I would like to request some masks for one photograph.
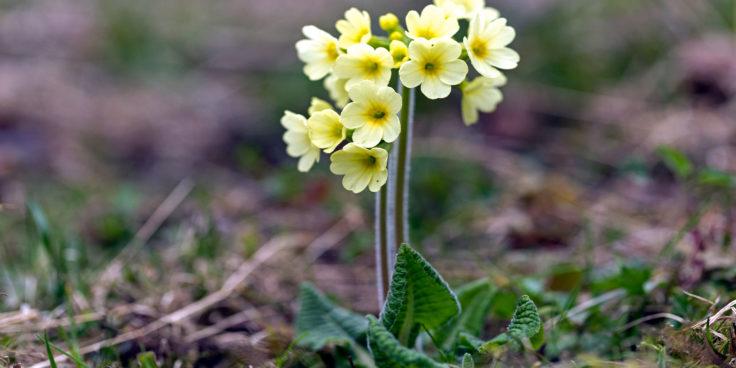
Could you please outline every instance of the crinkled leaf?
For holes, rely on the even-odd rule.
[[[458,318],[451,320],[432,333],[435,340],[443,349],[447,350],[451,348],[456,341],[459,333],[464,332],[474,335],[479,335],[484,325],[487,316],[490,310],[495,290],[488,280],[485,278],[464,285],[456,290],[457,297],[461,305],[462,312]]]
[[[461,367],[464,368],[475,368],[474,360],[470,354],[466,353],[463,357]]]
[[[450,319],[458,315],[461,309],[456,296],[439,274],[421,255],[405,244],[399,249],[389,292],[384,308],[381,314],[381,320],[385,327],[405,346],[412,346],[422,326],[429,331],[434,330]]]
[[[382,323],[372,316],[368,316],[369,324],[368,339],[369,347],[374,359],[375,363],[378,368],[447,368],[447,365],[438,363],[421,353],[402,346],[398,340],[386,329]]]
[[[519,299],[514,314],[506,332],[483,344],[479,349],[482,352],[492,352],[497,348],[506,344],[511,341],[521,341],[528,339],[535,345],[541,346],[544,338],[541,320],[536,305],[526,294]]]
[[[525,337],[530,338],[538,332],[541,327],[541,320],[536,305],[526,294],[520,298],[512,319],[508,327],[508,333],[516,337]]]
[[[335,305],[331,302],[311,284],[305,283],[301,285],[300,296],[300,308],[296,323],[296,330],[298,337],[298,344],[316,350],[322,349],[325,345],[334,344],[344,345],[352,344],[366,334],[368,324],[366,319],[362,316]]]

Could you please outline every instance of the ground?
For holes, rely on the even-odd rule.
[[[278,118],[284,109],[303,112],[311,95],[328,98],[321,85],[304,79],[293,45],[302,25],[311,23],[327,28],[352,4],[377,13],[422,7],[424,1],[396,6],[388,2],[355,3],[228,0],[207,6],[195,1],[37,1],[0,3],[0,365],[29,367],[48,360],[43,335],[62,350],[81,353],[88,364],[128,366],[143,351],[153,352],[162,366],[334,366],[330,350],[315,354],[292,345],[299,283],[311,281],[342,305],[364,314],[377,314],[373,250],[372,195],[347,193],[322,161],[310,174],[297,173],[296,162],[285,155]],[[540,352],[504,356],[501,366],[612,366],[614,361],[633,366],[729,366],[734,355],[731,301],[735,299],[733,179],[722,177],[736,171],[736,58],[733,0],[561,1],[492,1],[518,30],[515,47],[523,57],[519,69],[510,73],[503,104],[472,127],[462,125],[456,94],[438,106],[419,98],[411,187],[411,242],[453,286],[488,276],[499,289],[485,333],[491,337],[506,325],[517,296],[528,293],[540,308],[548,343]],[[716,326],[709,337],[702,322],[711,315]]]

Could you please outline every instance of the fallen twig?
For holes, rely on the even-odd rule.
[[[706,326],[707,325],[712,325],[723,316],[726,312],[730,311],[732,307],[736,306],[736,300],[732,300],[732,301],[722,308],[712,316],[701,321],[697,323],[690,327],[690,328],[694,329]]]
[[[241,265],[231,276],[223,287],[217,291],[198,301],[163,317],[141,328],[121,334],[113,338],[100,341],[83,347],[78,350],[81,355],[86,355],[107,347],[115,346],[150,334],[168,325],[179,322],[186,318],[196,314],[206,308],[223,300],[235,290],[234,282],[238,280],[243,281],[255,270],[280,251],[300,243],[304,241],[304,235],[284,236],[272,239],[261,247],[251,259]],[[42,368],[49,367],[49,361],[44,361],[32,365],[31,368]],[[59,355],[55,357],[56,363],[68,360],[65,355]]]
[[[189,195],[195,184],[189,179],[184,179],[179,183],[153,213],[137,232],[132,239],[115,258],[111,261],[107,267],[101,274],[97,282],[93,287],[93,296],[94,306],[97,311],[102,313],[105,309],[104,304],[110,285],[117,279],[118,279],[123,267],[154,234],[164,222],[184,200]]]
[[[678,316],[671,313],[658,313],[646,316],[645,316],[628,323],[620,327],[617,331],[624,331],[628,329],[651,320],[663,318],[673,320],[679,323],[683,324],[687,322],[683,317]]]

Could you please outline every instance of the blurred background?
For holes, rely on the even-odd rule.
[[[257,365],[272,361],[288,347],[298,282],[310,280],[358,312],[375,312],[372,243],[372,195],[347,193],[327,168],[327,157],[309,174],[298,174],[295,160],[286,156],[279,121],[284,109],[305,113],[311,96],[328,97],[320,82],[310,82],[303,74],[294,46],[304,25],[313,24],[336,35],[334,24],[350,6],[370,11],[376,34],[378,16],[390,11],[400,15],[427,4],[423,1],[159,0],[1,0],[0,5],[0,323],[0,352],[26,364],[43,360],[44,352],[35,335],[65,314],[91,314],[78,328],[80,346],[133,329],[208,295],[266,243],[289,234],[305,235],[295,256],[276,258],[248,277],[247,287],[198,316],[188,325],[159,331],[100,355],[97,359],[124,359],[149,348],[170,359],[187,359],[208,366],[237,359]],[[694,167],[736,172],[736,4],[731,0],[489,0],[518,32],[512,47],[523,57],[519,68],[510,72],[501,107],[470,128],[461,123],[459,93],[432,105],[418,95],[411,212],[412,241],[453,284],[490,274],[501,283],[537,274],[531,287],[542,288],[551,265],[587,264],[606,269],[633,260],[657,264],[664,243],[698,207],[699,191],[681,184],[657,154],[662,145],[673,147],[689,157]],[[181,331],[213,325],[244,310],[255,311],[205,339],[189,341]],[[707,209],[703,222],[715,234],[729,234],[733,227],[732,211]],[[734,259],[730,254],[683,266],[692,281]],[[688,250],[688,241],[677,241],[672,246]],[[119,260],[123,268],[109,270]],[[101,274],[115,276],[104,283]]]

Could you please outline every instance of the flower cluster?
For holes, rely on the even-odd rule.
[[[494,8],[485,7],[485,0],[435,0],[433,5],[426,6],[421,12],[409,11],[403,27],[396,15],[390,13],[380,17],[379,23],[386,36],[373,35],[370,14],[352,7],[336,25],[339,38],[312,25],[302,28],[305,38],[295,43],[299,58],[305,63],[304,72],[310,80],[321,80],[335,105],[313,97],[307,117],[286,110],[281,122],[287,131],[284,135],[288,155],[299,158],[298,170],[306,172],[319,160],[321,151],[331,155],[330,171],[342,176],[345,189],[358,193],[366,189],[376,192],[387,182],[388,151],[400,135],[402,127],[399,117],[402,109],[402,96],[390,86],[394,77],[406,88],[419,88],[422,94],[431,100],[446,98],[454,85],[462,92],[462,118],[467,125],[477,122],[479,112],[491,112],[502,99],[499,87],[507,81],[501,71],[515,68],[519,61],[519,54],[507,47],[514,40],[515,32]],[[462,23],[467,23],[467,35],[458,35]],[[478,75],[468,81],[470,73]],[[475,71],[469,71],[468,61]]]

